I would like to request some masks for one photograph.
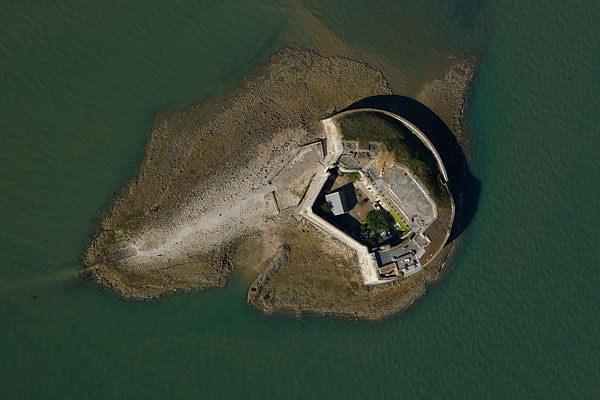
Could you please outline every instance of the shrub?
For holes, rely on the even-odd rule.
[[[347,175],[350,181],[353,183],[358,180],[360,179],[360,173],[356,171],[355,172],[349,173]]]
[[[321,204],[321,209],[324,213],[328,214],[332,212],[332,208],[330,203],[326,201]]]
[[[366,221],[368,226],[370,230],[374,232],[381,231],[388,231],[392,229],[393,223],[388,213],[384,211],[379,211],[373,210],[375,211],[371,211],[367,214]]]

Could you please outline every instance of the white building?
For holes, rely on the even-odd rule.
[[[325,197],[326,200],[331,206],[332,213],[336,216],[349,212],[349,208],[344,194],[341,190],[333,193],[327,194]]]

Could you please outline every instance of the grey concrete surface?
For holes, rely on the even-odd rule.
[[[396,165],[385,169],[382,174],[382,178],[389,189],[391,197],[396,197],[398,204],[411,223],[420,225],[421,230],[425,229],[434,222],[438,215],[436,204],[431,198],[425,186],[406,168]]]

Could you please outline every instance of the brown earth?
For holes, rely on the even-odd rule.
[[[460,145],[466,153],[468,148],[469,141],[469,137],[465,134],[463,124],[463,114],[466,103],[468,90],[473,76],[476,71],[479,61],[475,56],[465,56],[465,58],[450,66],[448,70],[443,72],[444,75],[424,85],[418,92],[414,98],[427,106],[440,117],[455,135]]]
[[[410,278],[375,286],[364,286],[355,253],[346,246],[311,225],[305,225],[299,230],[291,223],[289,228],[283,228],[278,234],[289,246],[289,254],[279,262],[276,273],[260,285],[254,284],[249,293],[249,303],[267,313],[281,312],[301,316],[304,312],[350,318],[374,320],[384,318],[407,308],[424,293],[428,283],[433,282],[437,277],[442,267],[442,262],[450,252],[450,248],[444,250],[439,262],[432,262],[430,267]]]
[[[421,264],[426,265],[433,258],[442,246],[444,246],[446,241],[448,228],[452,222],[452,217],[451,208],[447,207],[445,208],[438,208],[438,218],[425,230],[425,234],[431,241],[426,248],[426,252],[421,259]]]

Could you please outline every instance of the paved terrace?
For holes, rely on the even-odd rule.
[[[381,178],[374,181],[377,185],[386,195],[396,208],[400,209],[403,215],[407,217],[410,227],[417,231],[423,231],[433,223],[438,216],[438,212],[437,207],[422,183],[417,180],[407,168],[395,164],[385,169],[382,173]]]

